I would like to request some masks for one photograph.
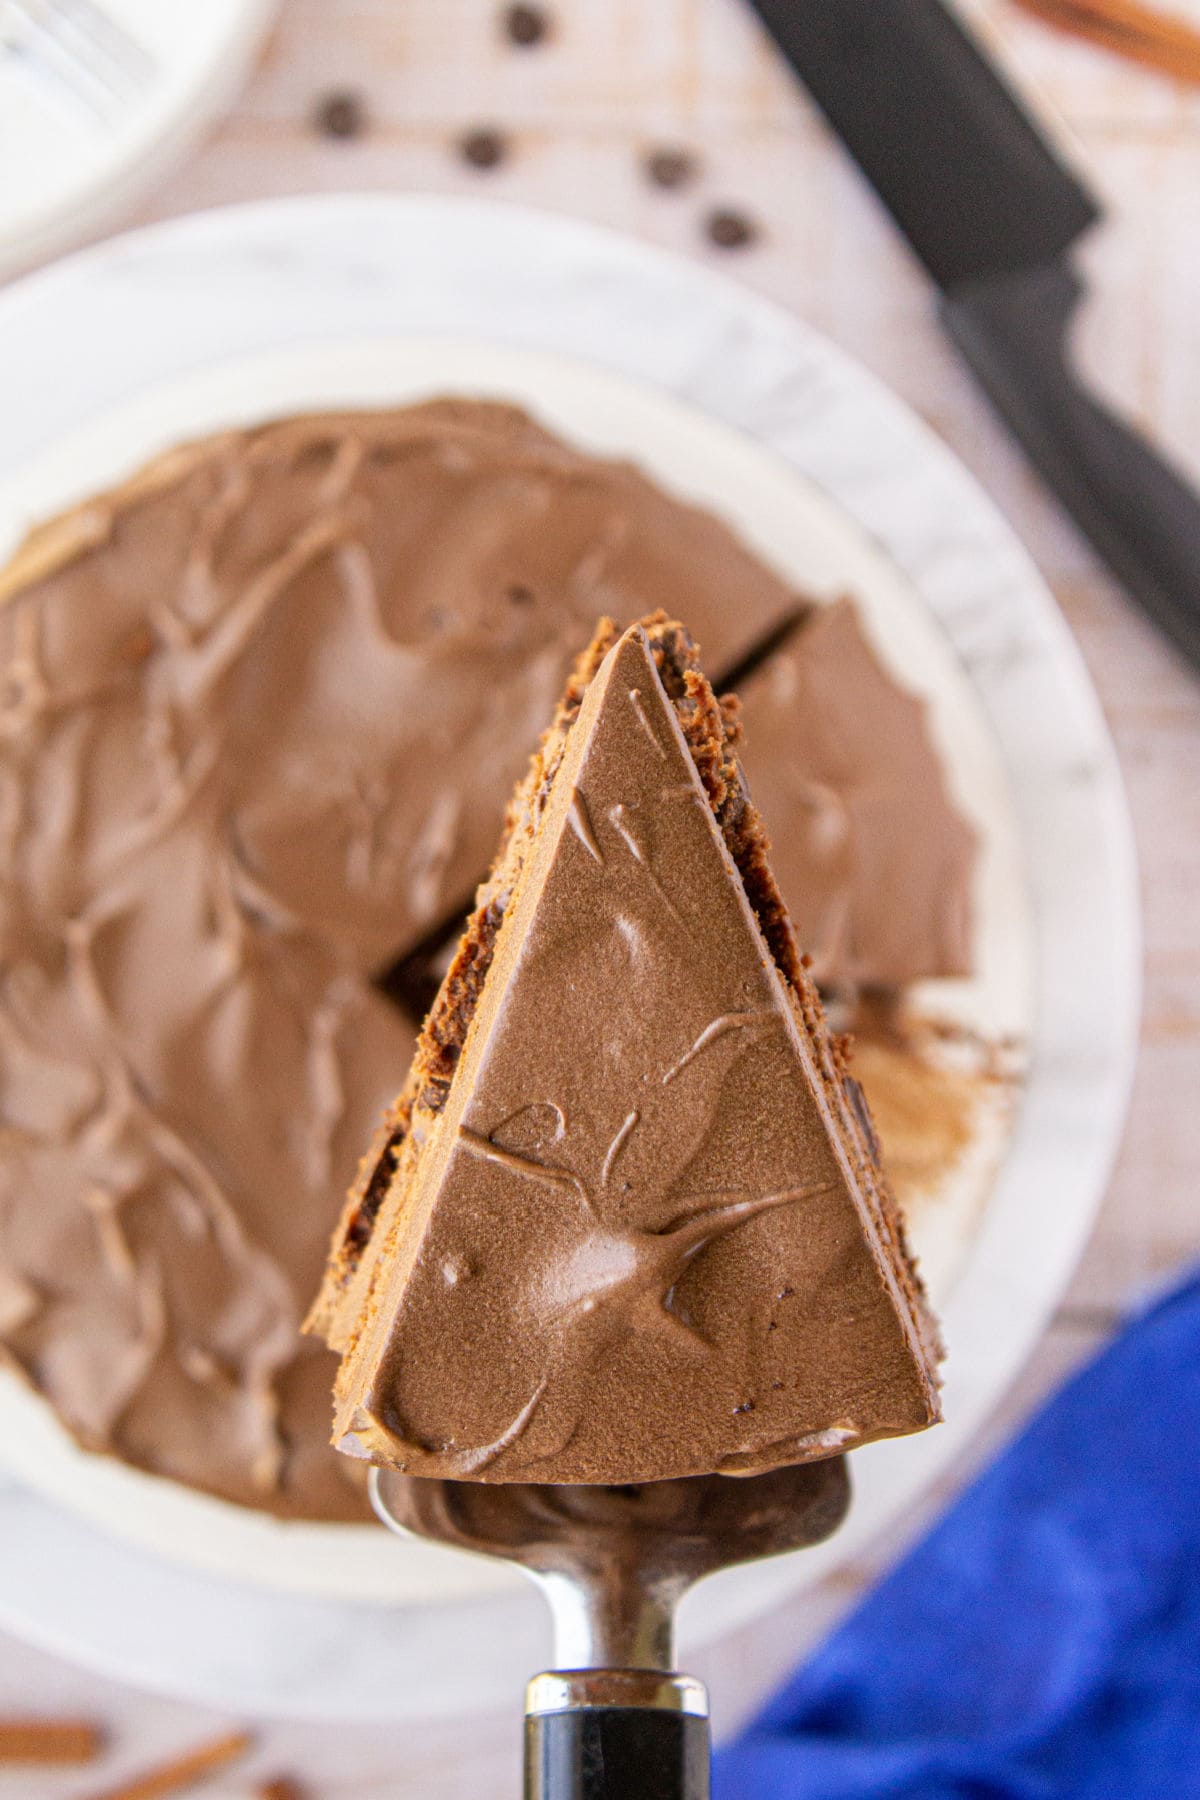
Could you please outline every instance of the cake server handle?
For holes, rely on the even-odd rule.
[[[710,1740],[707,1693],[702,1683],[692,1678],[647,1669],[587,1669],[546,1672],[532,1678],[526,1696],[524,1800],[710,1800]]]

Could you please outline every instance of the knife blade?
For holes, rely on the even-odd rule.
[[[1102,214],[1078,175],[1066,167],[960,20],[939,0],[750,0],[767,29],[866,175],[940,290],[940,319],[988,396],[1046,482],[1127,590],[1192,662],[1200,668],[1200,497],[1141,434],[1088,392],[1072,361],[1069,330],[1084,290],[1069,257],[1074,243]]]

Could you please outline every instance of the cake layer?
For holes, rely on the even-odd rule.
[[[659,618],[619,639],[575,706],[592,651],[514,808],[509,836],[417,1053],[402,1141],[385,1152],[386,1181],[369,1218],[351,1214],[336,1245],[321,1321],[341,1348],[335,1438],[341,1448],[423,1475],[515,1481],[627,1483],[712,1471],[751,1472],[926,1426],[937,1416],[935,1339],[876,1160],[862,1094],[848,1077],[797,955],[733,751],[736,712],[716,704],[683,632]]]

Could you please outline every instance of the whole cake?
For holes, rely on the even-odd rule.
[[[849,606],[811,608],[717,521],[663,493],[634,469],[579,454],[509,407],[450,400],[397,410],[293,419],[184,447],[34,533],[0,578],[0,1349],[85,1444],[157,1473],[284,1516],[350,1520],[366,1513],[355,1465],[328,1450],[328,1398],[336,1360],[299,1328],[318,1288],[330,1229],[370,1131],[408,1067],[423,1008],[495,843],[506,799],[598,613],[627,623],[659,607],[689,620],[718,686],[738,667],[751,728],[749,774],[776,844],[784,898],[827,988],[844,998],[964,969],[971,835],[950,800],[917,703],[876,665]],[[879,914],[881,888],[903,895],[903,930]],[[859,709],[865,669],[874,683],[869,731]]]
[[[621,1485],[716,1472],[749,1474],[922,1428],[937,1419],[937,1336],[880,1166],[868,1109],[805,969],[768,860],[765,834],[738,761],[738,702],[718,704],[684,628],[658,613],[620,636],[607,620],[573,674],[549,731],[509,809],[506,835],[419,1040],[408,1083],[366,1161],[338,1232],[312,1323],[341,1354],[334,1440],[345,1451],[425,1477]]]

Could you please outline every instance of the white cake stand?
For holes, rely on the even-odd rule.
[[[446,389],[519,399],[580,444],[637,457],[663,482],[726,513],[759,549],[808,589],[857,592],[881,653],[926,696],[962,802],[985,838],[979,889],[981,976],[938,1000],[988,1029],[1025,1031],[1032,1057],[1022,1109],[977,1230],[926,1228],[925,1252],[950,1345],[944,1426],[925,1436],[856,1453],[852,1521],[829,1546],[708,1583],[684,1613],[684,1648],[738,1625],[857,1551],[945,1471],[1001,1395],[1049,1317],[1085,1240],[1115,1151],[1137,1042],[1138,938],[1134,855],[1114,756],[1075,647],[1044,585],[983,494],[931,433],[879,385],[790,317],[707,271],[590,227],[512,209],[430,198],[336,197],[231,209],[160,226],[75,258],[0,296],[0,385],[8,407],[0,447],[0,555],[31,518],[120,476],[179,436],[306,406],[396,401]],[[13,1474],[0,1491],[0,1623],[30,1639],[129,1679],[224,1706],[309,1717],[393,1717],[503,1701],[546,1651],[538,1600],[484,1564],[398,1545],[368,1528],[280,1526],[72,1450],[43,1409],[9,1381],[0,1384],[0,1452]]]

